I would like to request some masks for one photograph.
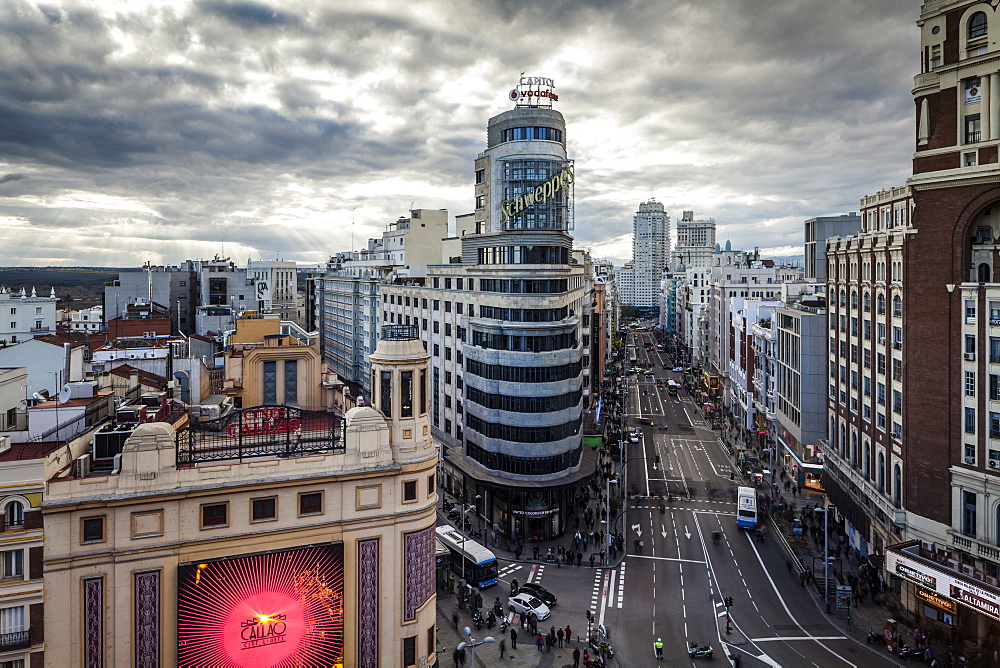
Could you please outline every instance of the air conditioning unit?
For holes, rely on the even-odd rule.
[[[964,459],[964,463],[968,465],[975,465],[975,461],[976,461],[974,457],[965,457]]]
[[[934,552],[934,548],[935,546],[933,542],[921,540],[920,543],[922,549],[932,553]]]
[[[986,583],[992,586],[996,587],[998,583],[998,581],[996,577],[991,576],[987,575],[985,578]]]
[[[878,337],[878,342],[880,345],[884,345],[886,341],[885,337],[884,336],[882,337]]]
[[[975,570],[973,566],[968,564],[961,564],[961,572],[965,575],[969,577],[974,577]]]
[[[967,361],[974,361],[975,359],[975,353],[973,352],[968,352],[964,353],[964,359]]]
[[[995,459],[991,459],[988,463],[989,468],[995,469],[1000,468],[1000,461],[999,461]]]
[[[891,432],[891,434],[890,434],[892,438],[899,439],[901,438],[901,433],[899,432]]]
[[[89,453],[81,456],[76,462],[77,467],[76,474],[76,478],[84,478],[89,477],[91,460],[91,456]]]

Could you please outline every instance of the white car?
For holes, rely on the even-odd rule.
[[[521,593],[509,598],[508,605],[510,611],[522,614],[534,613],[539,621],[547,619],[550,616],[551,612],[548,606],[533,595],[526,593]]]
[[[642,433],[639,429],[630,433],[628,438],[630,443],[638,443],[642,437]]]

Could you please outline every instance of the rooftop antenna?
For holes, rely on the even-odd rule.
[[[356,207],[352,207],[352,214],[351,237],[351,249],[352,255],[355,250],[354,234],[355,220],[355,215]]]

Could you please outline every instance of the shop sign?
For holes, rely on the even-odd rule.
[[[952,598],[979,612],[998,620],[1000,620],[1000,606],[994,601],[989,600],[966,590],[963,586],[952,584],[950,588],[950,593]],[[981,591],[977,593],[986,593]]]
[[[919,584],[932,588],[936,588],[936,578],[929,575],[899,561],[897,561],[895,571],[897,575],[904,577]]]
[[[533,517],[543,516],[552,514],[558,512],[558,507],[553,509],[538,511],[512,510],[514,511],[511,511],[515,514]]]
[[[915,589],[915,597],[919,600],[934,607],[954,615],[957,613],[957,605],[955,601],[940,594],[935,591],[927,589],[918,585]]]
[[[560,190],[567,187],[575,182],[574,165],[570,164],[543,184],[522,195],[518,195],[514,200],[503,200],[500,205],[501,212],[505,215],[503,221],[504,225],[514,216],[526,209],[536,204],[542,204],[551,198]]]

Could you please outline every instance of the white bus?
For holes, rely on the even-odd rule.
[[[756,527],[758,522],[756,496],[755,489],[748,487],[739,487],[738,492],[737,521],[737,527],[751,529]]]
[[[465,578],[470,585],[481,588],[490,586],[498,582],[498,565],[495,555],[485,547],[468,538],[451,526],[436,526],[437,536],[449,551],[451,556],[450,565],[453,572],[460,577]]]

